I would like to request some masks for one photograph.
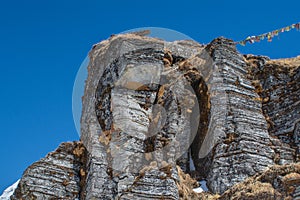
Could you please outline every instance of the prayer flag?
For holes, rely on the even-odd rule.
[[[274,36],[278,36],[279,34],[280,33],[287,32],[291,30],[292,29],[297,28],[295,29],[300,30],[300,22],[298,22],[298,23],[278,29],[273,31],[256,36],[249,36],[244,40],[237,42],[235,42],[235,44],[239,44],[243,46],[248,42],[252,44],[252,43],[256,42],[260,42],[260,41],[265,39],[266,37],[269,43],[270,42],[271,42]]]
[[[272,36],[270,32],[267,36],[268,40],[268,42],[271,42],[272,40]]]
[[[246,42],[245,40],[241,41],[238,43],[243,46],[245,46]]]

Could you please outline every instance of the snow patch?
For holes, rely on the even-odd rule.
[[[203,180],[199,182],[200,186],[201,187],[195,188],[193,190],[194,192],[199,193],[203,192],[207,192],[208,190],[206,183],[206,182],[207,181]]]
[[[201,187],[197,187],[199,188],[194,188],[193,191],[197,193],[200,193],[204,191]]]
[[[13,194],[18,185],[18,184],[20,180],[17,181],[12,185],[6,189],[5,189],[3,193],[0,197],[0,200],[10,200],[10,198]]]

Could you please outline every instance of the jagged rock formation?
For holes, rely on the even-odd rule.
[[[224,83],[218,88],[216,88],[216,93],[224,93],[226,98],[220,103],[214,103],[211,99],[211,104],[224,108],[224,113],[221,114],[226,117],[220,125],[219,131],[213,130],[202,133],[208,138],[216,142],[212,142],[204,140],[204,145],[202,145],[200,151],[208,149],[208,145],[215,147],[211,151],[209,155],[196,162],[197,171],[201,172],[201,170],[205,169],[203,178],[207,179],[209,189],[215,193],[221,193],[234,184],[242,181],[247,177],[251,176],[258,172],[263,170],[268,166],[273,165],[275,155],[274,150],[270,147],[271,142],[267,129],[267,124],[263,115],[261,107],[261,102],[257,100],[259,97],[251,83],[247,78],[247,67],[242,55],[237,52],[232,42],[224,39],[217,39],[211,43],[208,47],[215,64],[220,70],[220,78]],[[211,107],[211,118],[214,117],[212,111]],[[194,160],[198,159],[195,154]],[[211,123],[211,119],[207,119]]]
[[[54,152],[31,166],[26,170],[12,199],[219,199],[248,199],[259,198],[279,199],[284,197],[299,198],[299,164],[290,164],[299,162],[300,110],[299,102],[300,89],[298,84],[300,77],[299,59],[274,61],[262,56],[242,55],[237,51],[233,42],[224,38],[215,39],[208,45],[204,46],[192,41],[181,41],[169,42],[134,34],[127,34],[114,36],[94,46],[89,55],[88,78],[86,82],[81,123],[81,142],[64,143]],[[195,194],[192,189],[199,184],[194,180],[206,180],[210,193]],[[262,174],[262,172],[275,164],[283,165],[274,167]],[[260,190],[254,191],[259,186]]]
[[[77,142],[71,143],[62,143],[55,152],[50,153],[44,158],[28,167],[24,173],[14,194],[10,199],[58,199],[56,198],[65,199],[74,199],[79,198],[81,189],[81,182],[83,162],[82,158],[84,157],[85,149],[81,143]]]
[[[261,98],[264,115],[268,123],[268,131],[271,136],[280,140],[281,142],[281,147],[276,149],[275,151],[277,155],[276,163],[279,164],[289,163],[299,161],[300,145],[300,112],[299,99],[300,91],[299,87],[300,75],[300,57],[290,59],[274,60],[264,57],[260,57],[249,55],[246,57],[250,66],[250,71],[249,76],[253,81],[257,91]],[[279,142],[273,142],[276,147]]]

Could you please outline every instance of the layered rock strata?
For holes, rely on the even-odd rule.
[[[114,35],[94,46],[89,54],[88,77],[86,81],[81,122],[81,142],[64,143],[54,152],[32,165],[26,170],[12,199],[210,199],[239,199],[239,191],[253,191],[261,186],[261,190],[244,195],[243,199],[250,199],[254,197],[267,197],[271,199],[286,197],[299,198],[299,172],[298,168],[299,156],[300,112],[299,99],[300,91],[298,82],[300,78],[299,59],[287,60],[271,60],[266,57],[249,55],[243,56],[237,50],[233,41],[223,38],[218,38],[204,46],[192,41],[178,41],[170,42],[135,34]],[[210,193],[195,194],[192,189],[199,185],[196,180],[206,180]],[[270,173],[264,170],[271,170],[272,176],[261,175]],[[252,182],[250,186],[240,186],[244,183]]]

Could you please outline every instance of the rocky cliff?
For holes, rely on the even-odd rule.
[[[243,55],[238,52],[233,41],[223,38],[217,38],[207,45],[201,45],[192,41],[182,41],[168,42],[158,39],[132,34],[125,34],[114,36],[94,46],[89,55],[88,77],[86,81],[81,122],[81,142],[62,143],[59,148],[26,169],[14,194],[10,199],[257,199],[300,199],[300,168],[299,164],[300,130],[300,86],[300,58],[277,60],[271,60],[265,56]],[[193,187],[199,187],[199,180],[206,180],[209,191],[198,194],[193,191]]]

